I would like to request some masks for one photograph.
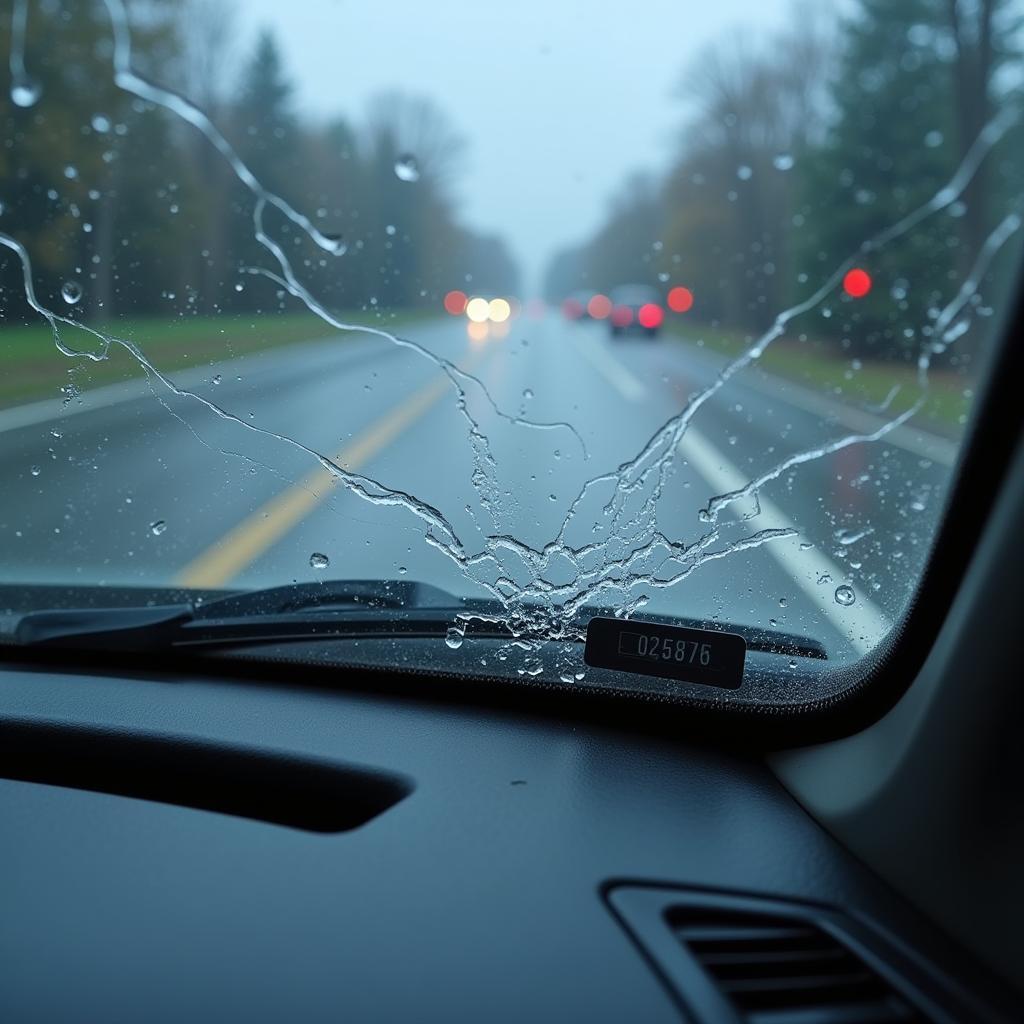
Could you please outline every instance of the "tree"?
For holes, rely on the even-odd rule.
[[[801,235],[802,268],[813,281],[857,250],[870,237],[896,223],[933,196],[949,179],[991,115],[995,70],[1013,52],[1003,0],[982,0],[970,6],[945,0],[861,0],[844,25],[842,54],[832,86],[833,122],[824,143],[802,169],[805,228]],[[938,306],[947,301],[991,229],[993,217],[992,191],[984,177],[977,177],[948,215],[931,218],[868,258],[876,287],[867,299],[841,307],[844,315],[820,326],[821,332],[841,336],[848,347],[863,354],[900,353],[913,360]]]

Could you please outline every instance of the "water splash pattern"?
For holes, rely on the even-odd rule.
[[[644,606],[649,590],[675,587],[706,563],[746,552],[795,535],[795,529],[770,527],[734,536],[761,513],[759,490],[785,474],[853,445],[877,442],[910,420],[926,399],[931,358],[969,331],[969,320],[961,317],[995,255],[1022,226],[1019,214],[1008,214],[991,234],[953,299],[941,310],[918,361],[921,396],[908,410],[887,419],[876,431],[850,434],[792,455],[730,492],[711,496],[699,517],[704,531],[690,543],[667,536],[657,525],[657,506],[673,470],[684,435],[698,411],[742,371],[755,364],[794,319],[822,305],[861,255],[880,249],[957,201],[982,162],[1015,121],[1016,111],[1005,110],[984,128],[950,181],[926,203],[863,244],[802,301],[778,314],[770,328],[660,427],[631,459],[587,479],[571,502],[558,534],[543,547],[530,546],[509,533],[492,532],[477,549],[469,549],[441,510],[407,492],[351,471],[295,438],[246,421],[201,394],[178,386],[132,341],[104,333],[45,307],[36,296],[29,253],[16,238],[0,232],[0,244],[14,253],[21,264],[25,297],[32,308],[49,323],[55,344],[66,357],[106,360],[112,344],[127,350],[157,388],[199,405],[241,430],[250,431],[295,449],[316,462],[351,493],[378,507],[399,507],[423,522],[425,542],[451,560],[474,585],[481,586],[501,603],[500,616],[461,615],[453,627],[457,647],[473,618],[497,619],[511,628],[517,646],[533,652],[549,641],[573,641],[582,637],[579,615],[586,605],[608,594],[626,616]],[[275,259],[277,272],[254,266],[242,269],[275,282],[336,330],[369,333],[432,362],[450,383],[466,427],[474,464],[472,479],[481,507],[495,525],[501,494],[497,465],[485,431],[469,409],[468,390],[478,392],[496,417],[520,429],[570,431],[587,459],[589,454],[580,433],[568,422],[539,423],[501,410],[481,380],[423,346],[382,329],[348,323],[332,314],[300,280],[283,249],[265,225],[267,209],[275,210],[327,254],[338,256],[345,252],[341,239],[322,233],[309,218],[260,183],[208,116],[185,97],[146,80],[133,69],[131,34],[123,0],[104,0],[113,31],[113,82],[127,93],[164,109],[199,131],[254,197],[253,238]],[[10,70],[21,104],[38,98],[23,59],[28,0],[14,0]],[[594,540],[574,547],[566,538],[595,494],[601,502],[599,515],[590,527]],[[72,348],[61,328],[85,331],[99,343],[95,350]],[[754,505],[735,522],[722,521],[722,512],[745,498]],[[554,584],[546,576],[555,562],[572,567],[569,582]],[[894,390],[879,411],[889,408]]]

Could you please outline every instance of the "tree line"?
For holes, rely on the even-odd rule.
[[[0,91],[0,229],[23,241],[33,258],[39,294],[53,304],[69,279],[82,287],[75,315],[106,321],[121,315],[269,311],[285,306],[280,287],[245,270],[278,268],[253,235],[254,198],[202,134],[176,116],[121,91],[113,82],[111,26],[103,3],[30,5],[24,61],[41,93],[37,103],[19,106],[8,89]],[[261,33],[248,53],[231,55],[237,31],[234,8],[225,0],[141,0],[132,5],[134,63],[140,74],[191,99],[207,113],[260,183],[308,215],[322,232],[337,237],[343,256],[327,255],[271,210],[265,221],[306,284],[328,307],[344,311],[434,306],[451,287],[513,294],[518,286],[518,268],[501,238],[473,231],[460,222],[452,192],[465,146],[442,110],[424,98],[397,92],[375,97],[358,124],[340,115],[317,122],[302,112],[278,42],[268,30]],[[11,24],[0,18],[0,54],[10,52]]]
[[[558,253],[547,267],[545,291],[552,302],[579,287],[604,292],[623,282],[685,284],[694,294],[693,320],[746,332],[762,331],[777,313],[809,293],[870,238],[900,221],[944,187],[995,112],[1021,103],[1021,6],[1009,0],[858,0],[838,22],[827,20],[823,5],[797,4],[787,27],[766,40],[734,34],[711,45],[685,70],[678,89],[690,112],[681,131],[675,159],[664,174],[636,173],[615,197],[602,225],[584,242]],[[860,354],[910,359],[942,304],[950,299],[999,218],[1024,195],[1024,148],[1018,126],[977,172],[957,203],[862,260],[873,284],[863,300],[826,304],[810,330]]]

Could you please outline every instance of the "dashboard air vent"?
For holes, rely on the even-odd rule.
[[[670,908],[667,920],[677,937],[711,977],[745,1022],[756,1024],[900,1024],[925,1019],[872,968],[835,937],[810,921],[788,916],[714,908]]]

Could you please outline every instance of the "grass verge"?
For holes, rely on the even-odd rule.
[[[105,332],[134,342],[157,367],[168,372],[227,360],[314,339],[360,337],[359,333],[338,332],[310,313],[193,317],[177,319],[155,318],[122,319],[113,324],[95,325]],[[98,362],[84,357],[66,357],[56,347],[48,324],[13,324],[0,319],[0,407],[8,407],[39,399],[59,397],[61,388],[72,379],[82,390],[135,377],[142,372],[134,358],[120,346],[111,345],[108,358]],[[435,315],[426,310],[401,312],[374,317],[353,313],[351,322],[392,331]],[[86,331],[62,327],[61,336],[65,345],[76,350],[100,351],[98,340]]]
[[[769,346],[758,362],[756,371],[799,384],[835,401],[868,410],[885,402],[895,386],[900,389],[887,407],[888,414],[897,414],[910,408],[920,397],[916,367],[906,364],[863,360],[859,364],[850,355],[827,350],[824,342],[798,342],[780,338]],[[948,437],[960,437],[971,405],[970,377],[934,369],[929,376],[930,390],[925,403],[913,422],[920,427]],[[685,328],[673,325],[668,334],[678,342],[734,358],[743,353],[753,340],[749,335],[701,326]]]

